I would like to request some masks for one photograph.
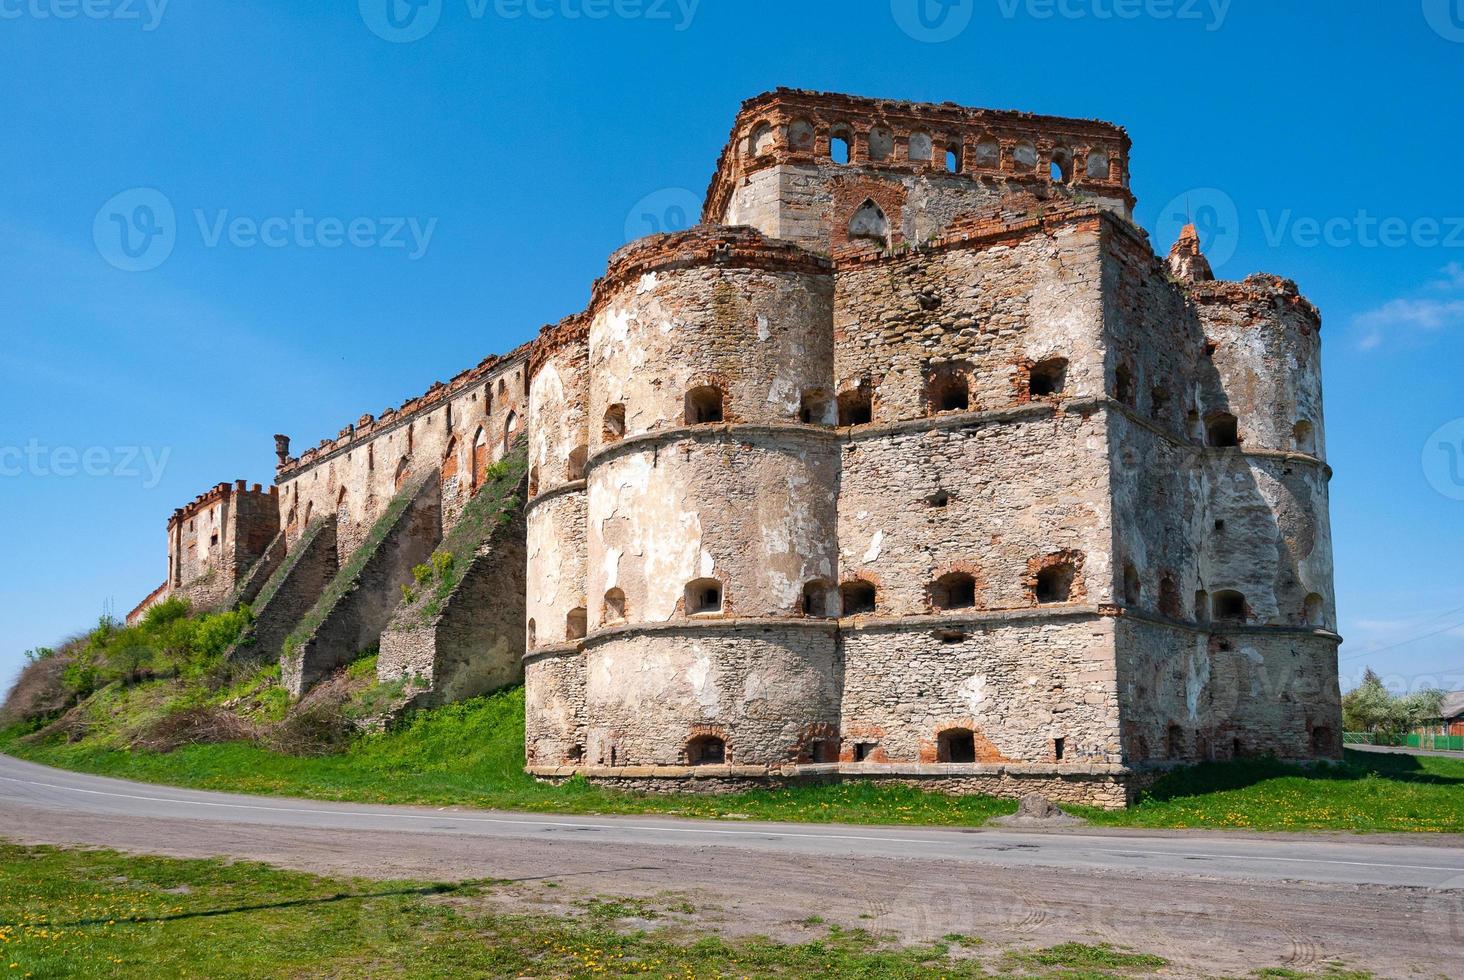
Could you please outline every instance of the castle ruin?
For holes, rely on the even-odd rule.
[[[554,781],[575,774],[626,789],[708,789],[856,778],[1118,806],[1171,765],[1268,753],[1287,759],[1337,758],[1342,751],[1317,312],[1291,281],[1268,275],[1216,282],[1190,228],[1162,260],[1132,221],[1128,135],[1109,123],[778,89],[743,104],[694,229],[635,241],[614,254],[586,309],[396,409],[362,418],[295,458],[281,435],[275,487],[266,495],[223,484],[169,522],[169,580],[149,601],[177,591],[204,603],[252,601],[256,620],[237,656],[279,659],[295,694],[375,642],[382,680],[406,679],[418,705],[472,695],[524,678],[528,771]],[[455,575],[429,608],[410,595],[412,571],[452,539]],[[485,520],[480,489],[494,480],[515,485]]]

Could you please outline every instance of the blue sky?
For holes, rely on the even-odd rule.
[[[1324,314],[1326,404],[1344,683],[1370,663],[1398,684],[1464,687],[1464,479],[1447,455],[1464,447],[1459,368],[1464,361],[1464,206],[1454,180],[1464,138],[1452,101],[1464,82],[1464,0],[1287,4],[1242,0],[448,0],[360,0],[304,4],[259,0],[0,0],[0,80],[4,85],[0,387],[0,679],[12,675],[25,651],[129,608],[165,576],[165,519],[172,509],[219,480],[269,480],[275,431],[306,447],[366,411],[379,412],[582,307],[609,253],[630,237],[685,222],[704,190],[740,100],[779,85],[1101,118],[1129,127],[1138,218],[1166,251],[1186,201],[1226,279],[1263,269],[1295,278]],[[130,253],[122,250],[112,214],[130,215]]]

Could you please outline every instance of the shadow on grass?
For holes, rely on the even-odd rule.
[[[1324,762],[1309,766],[1281,761],[1273,757],[1202,763],[1176,770],[1162,777],[1143,794],[1143,799],[1158,802],[1225,791],[1241,790],[1265,781],[1282,778],[1297,778],[1313,781],[1351,781],[1376,778],[1423,785],[1464,786],[1464,778],[1428,772],[1418,758],[1414,756],[1352,752],[1348,751],[1342,763]]]

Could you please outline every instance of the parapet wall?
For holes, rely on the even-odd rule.
[[[257,483],[250,489],[243,479],[231,484],[222,482],[175,511],[168,520],[169,596],[186,597],[195,609],[208,610],[225,605],[249,570],[264,556],[279,529],[278,492],[273,486],[266,491]]]

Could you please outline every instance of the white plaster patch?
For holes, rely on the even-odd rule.
[[[1201,696],[1210,679],[1210,661],[1205,640],[1199,639],[1188,660],[1185,687],[1186,702],[1189,718],[1193,722],[1198,722],[1198,708]]]
[[[694,698],[705,716],[714,718],[718,716],[721,702],[721,692],[712,674],[712,664],[710,656],[697,645],[694,649],[694,658],[687,668],[686,677],[691,686]]]
[[[768,318],[764,315],[759,314],[757,318],[758,337],[759,341],[766,341],[771,337]]]
[[[982,714],[981,706],[987,700],[987,677],[981,674],[973,675],[962,682],[958,690],[959,695],[972,717],[976,718]]]
[[[877,560],[880,554],[884,538],[884,532],[878,529],[873,536],[868,548],[862,557],[862,563],[868,564]]]
[[[636,293],[639,295],[652,291],[658,283],[658,276],[654,271],[643,275],[638,282]]]
[[[713,555],[706,550],[702,550],[700,554],[699,577],[708,578],[712,576],[714,571],[715,563]]]

